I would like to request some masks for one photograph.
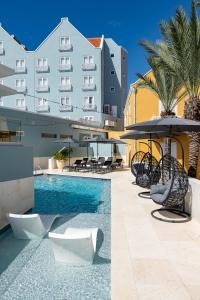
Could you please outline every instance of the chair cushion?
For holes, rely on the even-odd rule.
[[[153,194],[151,195],[151,199],[157,203],[162,204],[163,203],[165,199],[164,194],[160,194],[156,193],[158,194]]]
[[[153,185],[151,186],[150,195],[157,194],[164,194],[164,193],[168,187],[167,185],[157,184],[158,185]]]

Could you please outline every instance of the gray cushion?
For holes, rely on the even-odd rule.
[[[152,194],[151,197],[151,199],[157,203],[158,203],[162,204],[165,199],[163,194]]]
[[[153,185],[151,186],[150,195],[157,194],[164,194],[164,193],[168,187],[167,185],[157,184],[158,185]]]

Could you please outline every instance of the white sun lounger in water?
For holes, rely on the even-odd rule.
[[[69,228],[62,234],[54,233],[49,231],[49,237],[52,243],[54,255],[56,261],[65,263],[69,265],[79,266],[92,264],[93,260],[96,250],[96,245],[98,228]]]
[[[60,215],[49,215],[29,214],[13,214],[11,213],[7,215],[7,216],[15,237],[19,239],[34,239],[41,238],[47,234],[51,228],[52,225],[54,221]]]

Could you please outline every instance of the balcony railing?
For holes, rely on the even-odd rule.
[[[85,84],[82,86],[82,90],[85,91],[91,91],[96,89],[96,85],[94,84]]]
[[[60,72],[67,71],[71,71],[72,67],[72,65],[70,64],[60,64],[59,66],[59,70]]]
[[[44,104],[46,105],[38,105],[36,110],[38,111],[36,112],[49,112],[50,110],[50,108],[48,104]]]
[[[94,63],[85,63],[83,64],[82,65],[82,70],[87,71],[91,70],[95,70],[96,68],[96,64]]]
[[[96,111],[97,109],[97,108],[96,104],[86,104],[83,106],[83,110],[86,111]]]
[[[43,85],[45,86],[37,86],[36,91],[39,92],[48,92],[49,90],[49,86],[47,85]]]
[[[18,73],[26,73],[26,69],[27,71],[26,66],[16,66],[15,68],[15,72]]]
[[[24,106],[16,106],[16,109],[23,110],[23,111],[27,111],[27,106],[26,105]]]
[[[64,85],[60,85],[59,90],[60,91],[64,92],[65,91],[71,91],[72,89],[72,85],[71,84],[68,84]]]
[[[5,53],[5,51],[3,47],[1,47],[0,50],[0,55],[4,55]]]
[[[61,113],[62,112],[69,111],[67,112],[71,111],[69,112],[73,111],[73,106],[72,105],[62,104],[64,105],[61,104],[59,109]]]
[[[49,72],[49,66],[47,65],[43,66],[36,66],[36,72],[38,73]]]
[[[66,44],[64,45],[60,45],[59,48],[60,51],[68,51],[72,50],[72,44]]]
[[[99,127],[101,126],[101,123],[97,121],[82,119],[84,118],[80,118],[79,121],[84,124],[87,125],[89,125]]]
[[[16,87],[17,92],[20,93],[25,93],[27,91],[27,87],[25,86],[20,86]]]

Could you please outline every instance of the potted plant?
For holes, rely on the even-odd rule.
[[[68,149],[63,149],[62,151],[58,151],[53,154],[53,157],[56,162],[57,166],[57,168],[62,170],[66,165],[67,164],[69,155],[72,151],[72,149],[70,148]]]

